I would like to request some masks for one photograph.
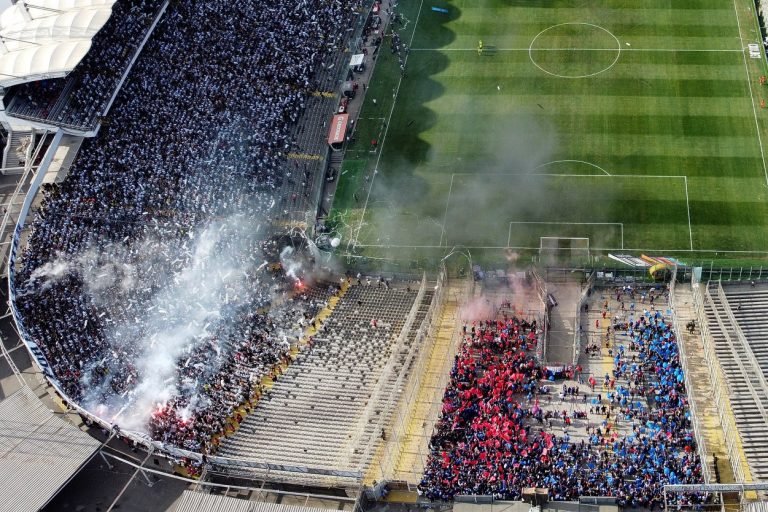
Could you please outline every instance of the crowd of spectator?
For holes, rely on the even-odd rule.
[[[12,115],[19,114],[31,118],[44,120],[85,129],[93,129],[98,116],[103,113],[122,76],[165,0],[117,0],[113,6],[112,16],[93,39],[91,48],[84,58],[67,77],[30,82],[19,85],[9,95],[13,100],[9,105],[8,113]]]
[[[526,330],[518,319],[484,322],[469,332],[452,368],[450,381],[444,395],[442,413],[429,444],[431,452],[419,492],[432,500],[447,500],[461,494],[491,495],[501,499],[520,499],[523,488],[548,488],[551,500],[576,500],[581,496],[614,496],[619,505],[652,509],[664,507],[662,487],[667,484],[702,482],[701,467],[687,409],[687,398],[676,338],[667,319],[652,307],[650,311],[631,313],[627,321],[618,323],[612,328],[625,334],[630,342],[613,347],[613,375],[588,376],[589,390],[576,386],[563,386],[560,401],[584,404],[577,412],[547,410],[554,378],[525,351]],[[688,503],[703,499],[698,495],[680,497]],[[587,430],[580,440],[575,437],[577,427]],[[587,385],[586,374],[572,376]]]
[[[285,360],[293,332],[275,326],[273,316],[264,309],[295,280],[271,274],[264,260],[267,254],[279,252],[263,232],[288,198],[280,197],[280,184],[292,174],[284,156],[292,147],[291,130],[315,88],[315,77],[325,57],[343,50],[348,28],[362,0],[182,0],[172,3],[131,71],[99,136],[85,141],[67,179],[59,186],[48,186],[14,279],[17,308],[27,335],[41,347],[66,394],[123,427],[147,415],[143,429],[157,439],[192,450],[211,453],[227,418],[259,391],[260,380]],[[152,404],[151,412],[134,410],[162,350],[174,355],[175,373],[158,384],[173,393]],[[284,301],[280,316],[300,322],[308,314],[306,301]],[[125,4],[153,10],[149,1]],[[182,342],[170,351],[171,339]]]

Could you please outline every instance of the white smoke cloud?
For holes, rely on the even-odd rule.
[[[140,335],[132,342],[136,355],[135,365],[140,379],[130,395],[130,401],[121,421],[129,428],[140,428],[145,425],[149,413],[159,404],[163,404],[180,392],[175,378],[179,360],[203,344],[210,343],[213,327],[225,328],[232,315],[230,304],[237,304],[245,297],[248,275],[243,270],[241,260],[251,240],[247,235],[244,219],[229,219],[223,222],[212,224],[198,235],[189,260],[153,298],[140,323],[143,332],[137,334],[133,325],[116,325],[108,335],[120,343],[121,333],[126,332],[131,336]],[[191,400],[182,413],[188,415],[201,404],[198,392],[202,383],[187,379],[181,383]],[[208,370],[217,369],[228,360],[229,354],[224,353],[221,346],[216,344],[208,362]],[[91,395],[86,401],[97,398]]]
[[[100,314],[101,332],[109,348],[100,361],[81,361],[81,382],[85,391],[82,406],[130,430],[146,431],[148,420],[153,410],[181,393],[189,400],[179,414],[188,417],[196,410],[208,404],[202,392],[203,381],[230,360],[229,347],[220,339],[238,327],[236,320],[239,310],[261,300],[268,301],[269,290],[261,288],[254,274],[265,265],[252,257],[258,245],[254,220],[240,215],[209,223],[206,228],[186,236],[164,236],[155,229],[147,229],[143,235],[129,244],[113,243],[99,249],[92,248],[76,256],[61,254],[35,271],[23,293],[35,293],[46,289],[69,275],[78,275],[89,302]],[[196,368],[197,379],[179,377],[178,369],[197,350],[207,350],[205,368]],[[125,375],[115,375],[123,367],[131,367],[136,373],[129,378],[127,389],[115,392],[113,379],[125,379]]]

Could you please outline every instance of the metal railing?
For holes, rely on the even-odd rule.
[[[9,229],[11,225],[15,226],[18,219],[13,220],[15,206],[19,197],[23,195],[23,191],[25,187],[31,187],[37,176],[36,172],[42,173],[40,179],[41,181],[47,171],[47,167],[42,169],[38,166],[33,165],[37,160],[49,134],[46,130],[39,135],[38,143],[34,150],[28,157],[23,169],[23,173],[16,186],[0,223],[0,236],[4,243],[5,238],[10,234]],[[11,250],[6,251],[3,249],[1,266],[2,264],[3,274],[7,275],[7,267],[11,252]],[[55,152],[57,145],[52,144],[48,150]]]
[[[576,313],[574,321],[574,335],[573,348],[572,365],[575,367],[578,363],[578,359],[581,352],[582,344],[582,333],[581,314],[591,289],[595,282],[596,278],[596,272],[592,272],[586,282],[585,287],[576,305]]]
[[[419,347],[419,353],[413,361],[413,367],[408,370],[412,376],[405,382],[405,387],[400,394],[395,415],[391,423],[393,425],[390,437],[390,441],[385,444],[382,454],[382,463],[380,469],[382,479],[392,480],[396,477],[395,471],[404,447],[403,441],[407,434],[409,423],[412,418],[412,412],[418,401],[418,393],[421,389],[427,364],[435,342],[436,327],[440,320],[445,303],[448,298],[448,277],[444,266],[438,278],[437,287],[437,292],[428,311],[414,336],[413,347]],[[443,362],[448,358],[452,359],[456,349],[453,342],[451,347],[444,357]],[[420,451],[419,455],[422,468],[426,466],[426,455]]]
[[[728,390],[722,370],[716,358],[713,339],[708,326],[704,308],[704,299],[700,289],[700,284],[694,273],[692,277],[691,287],[693,294],[696,319],[700,328],[705,358],[707,364],[710,380],[713,387],[713,393],[720,424],[723,431],[725,445],[735,479],[740,482],[744,482],[745,476],[741,463],[740,452],[737,445],[740,441],[738,429],[730,410],[730,402],[727,394]]]
[[[668,302],[672,314],[673,328],[676,334],[680,363],[683,369],[685,387],[688,398],[688,405],[699,457],[702,462],[702,474],[705,483],[712,483],[712,476],[709,467],[709,454],[701,432],[700,419],[695,402],[691,395],[693,392],[693,387],[690,380],[690,373],[683,335],[678,314],[676,308],[676,302],[675,289],[677,274],[677,269],[675,266],[672,273],[672,278],[670,282]]]
[[[745,512],[768,512],[768,502],[764,501],[751,501],[742,503],[742,510]]]
[[[105,444],[98,451],[102,456],[137,469],[143,473],[154,475],[159,478],[167,478],[188,483],[197,493],[202,488],[208,488],[209,492],[215,489],[226,495],[232,492],[247,491],[251,497],[249,501],[259,502],[263,501],[278,500],[282,497],[291,497],[295,499],[305,498],[305,504],[310,499],[315,499],[335,501],[343,503],[357,503],[360,495],[356,498],[346,496],[294,491],[281,489],[247,486],[207,481],[203,479],[194,479],[186,477],[138,464],[134,460],[130,460],[123,454],[119,452],[116,454],[106,450],[113,449]]]
[[[727,321],[722,316],[712,297],[709,286],[704,294],[712,306],[714,318],[727,341],[726,345],[738,368],[741,376],[748,389],[753,401],[756,405],[764,422],[768,423],[768,412],[758,394],[758,390],[749,375],[756,371],[761,376],[757,380],[764,394],[768,397],[768,387],[763,376],[756,363],[745,339],[740,335],[735,323],[729,316],[727,303],[722,302],[722,297],[718,289],[718,298],[721,302],[722,310],[726,313]],[[746,355],[748,365],[742,360],[742,356],[737,347]]]
[[[718,282],[717,287],[718,297],[729,320],[732,328],[736,335],[742,349],[746,354],[751,368],[747,375],[754,375],[767,399],[768,397],[768,383],[763,372],[760,364],[757,360],[752,349],[735,316],[722,286],[722,282]],[[767,424],[768,422],[768,412],[761,404],[761,411]]]
[[[390,410],[394,409],[394,413],[390,423],[392,427],[388,442],[383,447],[380,479],[392,480],[400,452],[395,453],[396,449],[402,449],[402,440],[407,431],[412,407],[416,405],[416,395],[419,391],[426,362],[434,342],[433,330],[445,303],[447,284],[447,273],[443,267],[437,281],[437,291],[425,316],[414,335],[408,356],[401,372],[395,390],[390,397]],[[407,379],[408,374],[412,376]]]
[[[420,286],[413,304],[396,340],[368,402],[358,422],[358,426],[349,445],[349,466],[352,467],[351,460],[360,443],[361,438],[364,438],[366,426],[370,423],[375,408],[379,407],[386,401],[389,407],[397,386],[386,396],[386,386],[402,353],[406,340],[411,332],[426,290],[426,275],[423,275]],[[383,411],[379,411],[376,427],[371,434],[360,460],[359,470],[364,473],[365,467],[374,448],[379,443],[377,434],[382,428],[385,416],[392,410],[386,406]],[[397,381],[399,376],[407,367],[408,357],[398,373]],[[413,349],[413,343],[408,351],[409,355]]]

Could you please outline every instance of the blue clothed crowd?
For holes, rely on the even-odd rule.
[[[576,442],[568,432],[574,418],[562,411],[562,436],[555,433],[551,414],[544,414],[540,405],[547,381],[545,371],[514,347],[505,349],[498,342],[500,333],[497,329],[493,336],[472,332],[456,359],[443,402],[443,411],[430,442],[431,453],[418,491],[431,500],[449,500],[460,494],[492,495],[498,499],[520,500],[523,488],[548,488],[551,500],[577,500],[581,496],[613,496],[621,507],[663,508],[663,486],[669,484],[702,483],[702,472],[687,406],[688,402],[675,334],[662,313],[652,309],[613,327],[627,334],[628,346],[615,346],[613,375],[598,376],[605,392],[594,394],[596,380],[591,377],[589,382],[593,392],[591,400],[584,394],[582,398],[589,411],[586,415],[587,437]],[[678,495],[677,503],[701,503],[707,498],[697,494]],[[565,386],[564,394],[573,395],[575,391]],[[499,388],[515,392],[498,393]],[[521,380],[529,385],[520,388]]]

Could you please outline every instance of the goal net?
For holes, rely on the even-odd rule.
[[[581,259],[588,260],[589,258],[590,238],[560,237],[540,237],[540,242],[539,255],[542,260],[577,260]]]

